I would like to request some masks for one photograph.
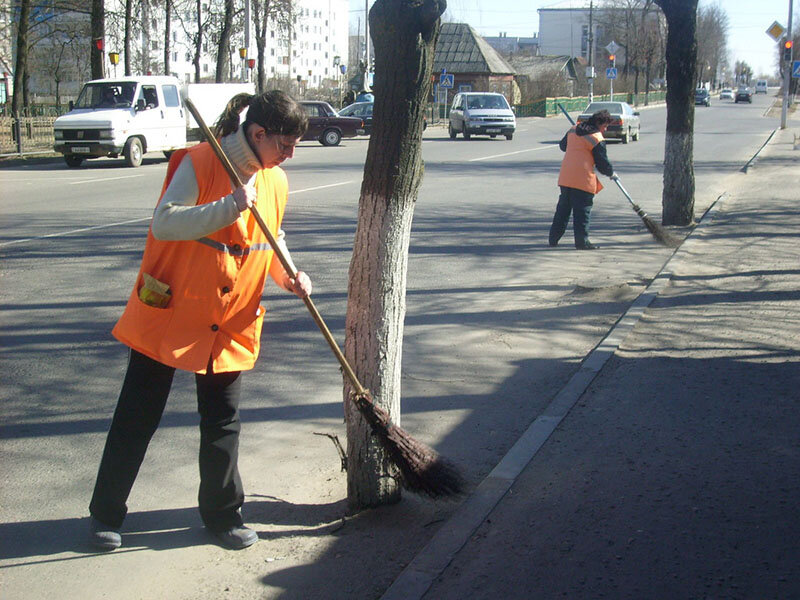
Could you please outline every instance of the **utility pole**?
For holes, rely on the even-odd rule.
[[[244,0],[245,4],[244,11],[244,46],[246,50],[246,55],[249,59],[250,55],[251,44],[251,4],[250,0]],[[246,62],[243,65],[243,81],[249,81],[247,63]]]
[[[792,71],[791,48],[789,50],[789,60],[785,61],[784,88],[784,93],[781,116],[781,129],[786,129],[787,115],[790,97],[790,91]],[[792,20],[793,16],[793,0],[789,0],[788,24],[786,40],[793,40]],[[781,59],[785,58],[781,55]]]

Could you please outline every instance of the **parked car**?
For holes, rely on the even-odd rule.
[[[762,80],[757,80],[755,88],[755,93],[762,93],[767,94],[768,90],[768,82],[764,79],[760,79]]]
[[[752,91],[749,87],[745,86],[740,86],[737,90],[735,97],[735,103],[744,102],[752,103]]]
[[[636,111],[626,102],[592,102],[587,107],[579,116],[577,120],[579,123],[588,119],[591,115],[600,110],[607,110],[611,115],[613,120],[604,135],[605,138],[619,138],[623,143],[627,144],[629,140],[638,141],[640,138],[640,113]]]
[[[359,135],[371,135],[373,110],[374,106],[374,102],[356,102],[343,108],[339,112],[339,116],[349,116],[361,118],[364,123],[363,128],[359,131]],[[423,119],[423,130],[427,129],[427,118]]]
[[[699,88],[695,90],[695,105],[710,107],[710,95],[708,91],[704,88]]]
[[[340,116],[356,117],[362,119],[363,123],[363,127],[358,132],[359,135],[370,135],[372,126],[372,116],[374,104],[373,102],[356,102],[343,108],[339,112]]]
[[[323,145],[328,146],[335,146],[339,144],[342,138],[356,137],[364,128],[364,123],[362,119],[357,117],[341,116],[325,101],[300,101],[299,104],[304,108],[309,120],[309,128],[300,141],[317,140]]]
[[[728,88],[725,88],[720,91],[719,99],[721,100],[725,99],[732,100],[734,99],[734,94],[732,89]]]
[[[480,92],[465,92],[456,94],[452,103],[449,118],[448,131],[451,139],[455,139],[458,133],[462,134],[465,140],[469,140],[472,135],[489,135],[492,139],[499,135],[504,135],[507,140],[512,140],[516,126],[516,121],[514,113],[504,96],[498,93]]]

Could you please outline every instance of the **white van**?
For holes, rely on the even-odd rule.
[[[66,164],[72,168],[80,166],[86,159],[123,156],[127,165],[133,167],[141,166],[144,152],[162,152],[168,157],[173,151],[187,146],[187,133],[197,125],[183,104],[183,98],[190,98],[196,105],[204,119],[210,124],[218,117],[232,96],[240,92],[254,93],[254,84],[182,84],[177,78],[163,76],[132,76],[119,78],[93,80],[85,84],[75,103],[70,102],[70,112],[56,119],[54,126],[54,151],[63,154]]]
[[[450,138],[455,139],[458,133],[462,134],[465,140],[469,140],[472,135],[488,135],[493,138],[499,135],[504,135],[507,140],[511,140],[515,131],[516,122],[514,113],[503,95],[498,93],[480,92],[464,92],[456,95],[451,106],[448,129]]]
[[[762,93],[767,94],[768,85],[767,84],[767,80],[763,79],[759,79],[761,80],[757,80],[755,87],[755,92],[758,93]]]

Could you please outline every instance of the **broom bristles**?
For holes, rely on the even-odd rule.
[[[641,219],[646,228],[657,242],[666,247],[676,248],[680,244],[680,240],[676,238],[654,221],[635,203],[631,203],[634,210]]]
[[[465,482],[459,470],[451,463],[439,455],[434,449],[415,439],[403,429],[392,422],[387,412],[373,402],[370,396],[366,394],[354,394],[353,401],[367,421],[400,472],[400,481],[402,486],[409,491],[427,495],[433,498],[455,497],[464,494]]]

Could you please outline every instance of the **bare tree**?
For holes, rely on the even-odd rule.
[[[360,197],[354,250],[350,266],[345,351],[359,378],[371,391],[374,401],[388,412],[397,424],[400,420],[400,379],[408,252],[413,212],[423,171],[421,144],[424,111],[429,93],[435,46],[440,27],[440,16],[446,8],[445,0],[377,0],[370,11],[370,26],[375,48],[375,86],[374,126],[368,148]],[[390,503],[400,498],[400,489],[393,476],[393,466],[355,406],[349,402],[349,384],[345,385],[348,446],[348,500],[351,508],[356,509]]]
[[[131,45],[132,29],[133,25],[132,20],[132,10],[133,0],[125,0],[124,34],[124,64],[125,76],[132,76],[132,71],[131,64],[132,58]]]
[[[694,220],[694,201],[695,183],[693,167],[693,137],[694,115],[693,91],[696,78],[696,59],[697,53],[696,30],[698,0],[655,0],[665,14],[668,27],[666,48],[667,112],[664,169],[664,185],[662,195],[662,223],[666,225],[691,225]]]
[[[22,107],[28,107],[27,88],[26,82],[27,76],[27,67],[29,46],[28,43],[28,35],[30,24],[30,0],[20,0],[17,35],[17,53],[14,72],[14,83],[11,109],[12,115],[18,116]]]
[[[291,27],[294,16],[294,10],[292,0],[251,0],[252,13],[255,26],[255,36],[257,51],[257,69],[256,84],[259,94],[266,89],[267,76],[264,63],[266,50],[268,25],[271,20],[279,32],[285,32],[288,36],[291,32]]]
[[[697,86],[709,81],[714,88],[718,85],[718,75],[727,62],[727,35],[729,22],[727,14],[720,4],[698,7],[697,28]]]
[[[104,69],[104,52],[97,47],[96,40],[104,40],[105,36],[105,19],[104,0],[92,0],[91,9],[91,38],[90,43],[91,71],[91,75],[93,79],[103,78],[105,74]]]
[[[220,83],[226,80],[230,72],[229,48],[235,7],[234,0],[225,0],[222,26],[219,35],[216,68],[216,82]]]
[[[165,2],[164,8],[165,12],[164,33],[164,50],[163,54],[164,60],[164,64],[163,75],[170,75],[170,54],[171,38],[172,10],[172,0],[164,0]]]

